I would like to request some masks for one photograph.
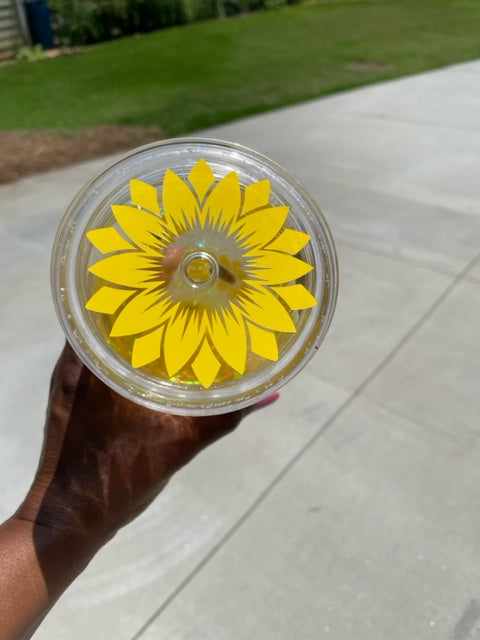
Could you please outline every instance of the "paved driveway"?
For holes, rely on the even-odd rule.
[[[327,98],[220,127],[202,133],[240,142],[262,151],[292,171],[316,197],[329,220],[338,248],[342,290],[330,335],[313,361],[283,392],[279,403],[249,418],[237,432],[203,454],[177,476],[153,506],[100,553],[54,609],[35,636],[39,640],[159,640],[331,640],[468,640],[480,636],[480,443],[480,62],[473,62]],[[1,516],[8,516],[25,493],[38,456],[49,375],[63,340],[50,301],[48,267],[50,248],[62,212],[79,187],[104,163],[96,161],[0,187],[1,270],[0,455]]]

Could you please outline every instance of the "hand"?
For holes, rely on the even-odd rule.
[[[138,405],[119,395],[102,382],[84,366],[67,342],[52,376],[44,445],[38,472],[28,496],[18,515],[45,527],[57,528],[75,537],[105,541],[147,507],[166,484],[171,476],[206,446],[234,429],[251,408],[222,415],[198,417],[186,417],[157,412]],[[259,405],[263,406],[277,398],[275,394]]]

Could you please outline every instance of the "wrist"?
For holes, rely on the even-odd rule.
[[[62,490],[53,483],[44,491],[35,482],[24,501],[14,515],[14,519],[32,523],[35,545],[45,556],[52,557],[52,549],[58,549],[58,555],[62,554],[65,560],[70,560],[76,564],[86,566],[95,553],[111,538],[115,535],[116,531],[102,516],[102,508],[91,498],[71,490]]]

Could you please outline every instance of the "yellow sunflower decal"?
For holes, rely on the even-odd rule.
[[[131,336],[131,365],[137,369],[160,359],[168,377],[172,379],[187,366],[202,387],[208,388],[216,381],[220,368],[227,366],[238,375],[245,374],[248,353],[273,361],[279,358],[277,335],[282,332],[293,333],[296,329],[291,311],[310,308],[316,305],[316,300],[304,286],[296,281],[314,268],[295,256],[311,239],[308,234],[285,227],[289,207],[269,205],[270,183],[266,180],[241,188],[237,173],[233,171],[217,182],[206,160],[197,161],[186,181],[169,169],[165,174],[162,189],[162,207],[155,187],[137,180],[130,181],[131,205],[112,205],[112,211],[117,225],[89,231],[86,236],[100,252],[108,255],[88,269],[93,275],[107,283],[96,290],[85,305],[88,310],[111,316],[110,338]]]

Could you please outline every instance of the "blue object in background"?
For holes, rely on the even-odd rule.
[[[28,0],[24,4],[28,26],[33,44],[39,44],[45,49],[53,48],[53,33],[50,20],[50,13],[45,0]]]

